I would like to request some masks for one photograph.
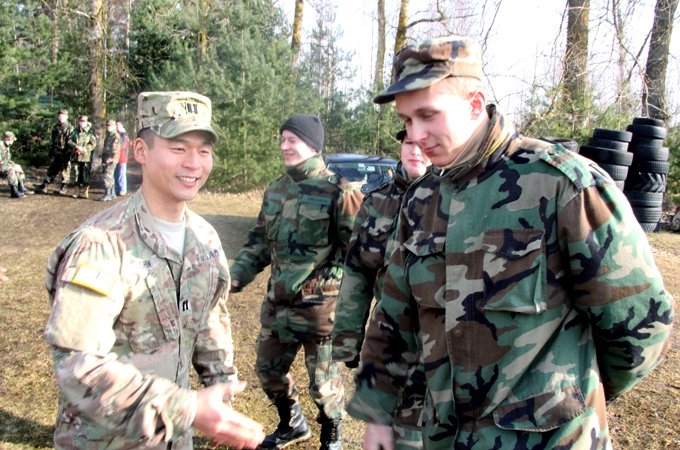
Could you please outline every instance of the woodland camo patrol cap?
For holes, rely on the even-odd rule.
[[[411,45],[404,48],[394,57],[394,71],[395,75],[392,83],[386,90],[374,98],[375,103],[381,104],[393,101],[396,94],[417,90],[428,86],[447,77],[468,77],[482,80],[481,46],[470,38],[463,36],[449,36],[440,38],[424,40],[416,45]]]
[[[139,94],[136,127],[137,132],[144,128],[148,128],[161,137],[169,139],[191,131],[205,131],[211,134],[217,143],[218,136],[211,125],[211,102],[208,97],[192,92],[173,91],[169,92],[144,92]]]

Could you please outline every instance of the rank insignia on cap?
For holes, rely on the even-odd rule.
[[[113,290],[115,282],[115,277],[98,269],[98,268],[88,264],[81,264],[78,268],[71,282],[76,285],[89,289],[105,296],[109,296]]]

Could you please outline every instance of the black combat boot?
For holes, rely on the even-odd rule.
[[[274,449],[279,450],[297,442],[308,440],[311,436],[311,432],[309,429],[299,403],[287,398],[275,400],[275,405],[278,411],[280,421],[275,431],[267,436],[258,449]]]
[[[320,442],[320,450],[341,450],[342,448],[341,434],[342,426],[342,419],[336,419],[321,423]]]
[[[24,194],[20,192],[17,186],[18,185],[10,185],[10,188],[11,198],[19,198],[23,197]]]
[[[34,191],[30,190],[27,188],[26,187],[24,181],[18,181],[18,189],[21,193],[26,195],[30,195],[34,194]]]
[[[35,187],[35,192],[41,194],[48,194],[47,187],[48,182],[47,181],[43,181],[41,184]]]

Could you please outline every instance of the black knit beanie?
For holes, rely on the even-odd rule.
[[[318,116],[312,115],[293,115],[287,120],[286,120],[279,130],[281,135],[285,129],[293,133],[310,146],[320,152],[322,151],[324,143],[324,129]]]

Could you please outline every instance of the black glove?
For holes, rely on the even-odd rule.
[[[345,361],[345,363],[346,367],[350,369],[354,369],[358,367],[360,359],[360,355],[356,355],[354,359],[347,361]]]

